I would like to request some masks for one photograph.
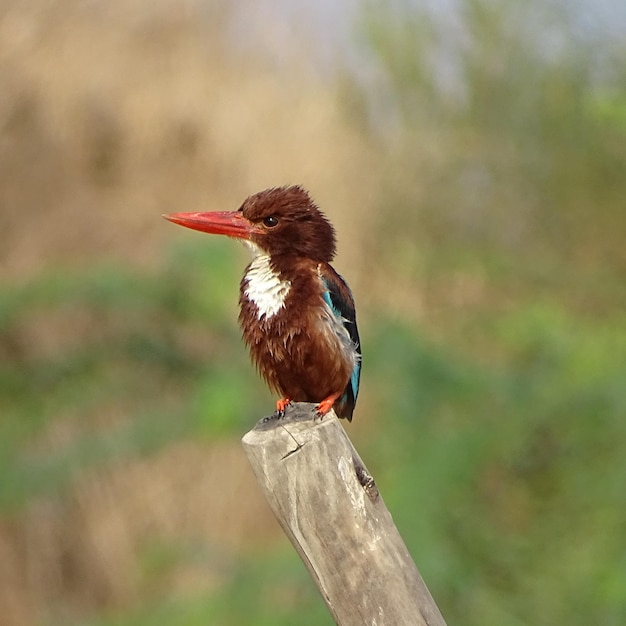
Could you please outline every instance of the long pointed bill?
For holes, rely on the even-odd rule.
[[[176,224],[199,231],[214,234],[220,234],[243,239],[250,239],[251,236],[260,230],[244,217],[240,211],[229,211],[227,212],[175,213],[167,215],[163,215],[164,218]]]

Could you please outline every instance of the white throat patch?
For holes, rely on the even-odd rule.
[[[292,286],[290,281],[282,280],[270,264],[270,258],[267,254],[259,253],[249,266],[245,276],[245,294],[257,307],[257,317],[269,319],[284,307],[285,300]]]

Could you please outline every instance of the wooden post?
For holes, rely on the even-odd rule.
[[[299,403],[289,406],[282,420],[276,415],[265,418],[243,437],[242,443],[260,487],[280,524],[304,562],[338,626],[445,626],[445,622],[420,575],[373,481],[333,412],[321,419],[314,419],[314,404]]]

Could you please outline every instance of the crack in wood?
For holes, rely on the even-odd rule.
[[[285,426],[281,424],[281,426],[288,435],[292,438],[296,445],[296,447],[285,454],[281,457],[281,460],[285,460],[285,459],[301,450],[307,442],[302,443],[298,442],[298,441],[295,437]]]
[[[353,456],[352,459],[357,479],[372,502],[375,503],[378,499],[380,495],[374,479],[368,472],[360,458]]]

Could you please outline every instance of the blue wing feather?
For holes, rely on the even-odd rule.
[[[360,340],[357,327],[355,307],[351,292],[344,280],[328,265],[321,278],[327,291],[322,294],[324,299],[336,317],[340,320],[350,336],[357,358],[348,384],[338,403],[338,413],[343,412],[341,416],[351,420],[359,389],[361,366],[361,355]]]

